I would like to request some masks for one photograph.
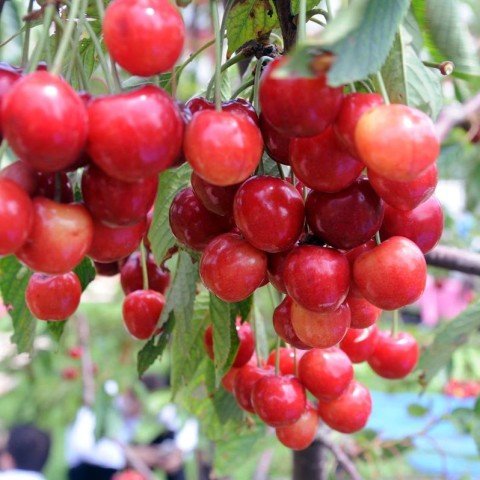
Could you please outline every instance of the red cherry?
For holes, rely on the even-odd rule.
[[[283,293],[286,293],[286,288],[283,275],[287,257],[292,250],[289,250],[284,252],[272,253],[267,256],[268,261],[267,266],[267,272],[268,278],[271,284],[278,290]]]
[[[16,252],[17,257],[31,269],[50,274],[62,274],[73,270],[80,262],[90,247],[93,236],[93,223],[91,217],[86,208],[78,204],[60,204],[46,198],[38,197],[33,200],[33,225],[27,241],[20,250]]]
[[[290,348],[280,347],[279,358],[279,370],[280,374],[285,375],[295,375],[295,355],[294,350]],[[267,364],[275,368],[276,362],[277,351],[273,350],[269,355],[267,360]]]
[[[384,204],[372,188],[365,177],[361,177],[346,189],[336,193],[324,193],[313,191],[309,193],[306,204],[306,215],[308,224],[314,234],[320,237],[333,247],[346,250],[353,248],[371,239],[380,228],[384,213]]]
[[[0,66],[0,111],[5,96],[11,88],[15,82],[17,82],[21,77],[20,73],[13,68],[8,65],[2,63]],[[2,128],[1,115],[0,118],[0,136],[2,133]]]
[[[131,335],[138,339],[147,339],[152,336],[156,328],[165,304],[165,298],[161,293],[150,290],[137,290],[126,296],[123,303],[123,317],[125,325]]]
[[[291,318],[291,311],[292,299],[287,295],[280,304],[275,309],[273,315],[273,324],[276,334],[287,343],[298,349],[307,350],[311,348],[299,339],[293,328]]]
[[[200,262],[200,276],[205,286],[222,300],[229,302],[236,302],[244,300],[255,291],[265,279],[267,262],[265,254],[252,246],[238,235],[229,233],[221,235],[211,241],[205,249]]]
[[[95,269],[97,274],[103,276],[107,276],[109,277],[114,276],[120,273],[119,262],[115,261],[116,262],[104,263],[94,262]]]
[[[384,378],[391,379],[402,379],[412,372],[417,364],[419,356],[419,349],[418,344],[414,337],[406,332],[400,332],[393,336],[388,332],[379,330],[377,343],[372,355],[368,359],[368,363],[375,373]]]
[[[360,329],[352,328],[348,329],[347,333],[341,342],[339,347],[349,356],[351,363],[360,363],[369,359],[375,349],[378,339],[378,330],[376,325],[372,325],[369,327]]]
[[[134,291],[143,289],[143,278],[141,262],[141,256],[139,252],[133,252],[128,258],[122,266],[120,270],[120,279],[123,291],[127,295]],[[164,294],[168,287],[170,282],[170,270],[164,266],[157,266],[152,254],[148,254],[147,259],[147,268],[149,289]]]
[[[119,94],[102,97],[93,100],[88,106],[89,122],[88,152],[94,163],[110,176],[122,181],[130,182],[153,177],[172,165],[181,150],[183,130],[183,122],[177,106],[167,93],[154,85],[147,85],[135,90]]]
[[[306,396],[304,388],[298,379],[292,375],[285,376],[269,375],[258,380],[253,387],[251,400],[255,411],[260,418],[268,425],[274,427],[279,427],[291,424],[295,422],[300,418],[306,407]]]
[[[303,245],[293,249],[287,258],[284,270],[284,280],[287,291],[294,301],[300,304],[306,309],[319,312],[336,309],[346,298],[349,289],[350,277],[349,266],[345,256],[336,250],[312,245]]]
[[[234,381],[234,395],[240,407],[250,413],[255,413],[255,411],[252,402],[252,390],[257,381],[267,375],[272,375],[273,371],[271,368],[265,369],[248,363],[238,370],[238,371]]]
[[[184,141],[184,149],[187,160],[198,175],[209,183],[220,186],[234,185],[241,182],[250,176],[255,170],[261,158],[263,147],[261,135],[258,127],[245,116],[223,111],[216,111],[204,110],[195,114],[186,129]]]
[[[299,378],[303,385],[318,399],[324,402],[328,402],[337,398],[346,390],[353,378],[354,373],[351,361],[345,353],[338,348],[332,348],[322,349],[314,348],[304,354],[299,363]]]
[[[69,272],[61,275],[48,275],[41,273],[34,273],[30,278],[25,293],[25,300],[30,311],[35,317],[41,320],[56,321],[60,321],[65,320],[73,314],[78,308],[82,291],[81,285],[77,275],[73,272]]]
[[[172,231],[178,241],[192,249],[201,251],[207,246],[210,241],[219,235],[228,231],[231,229],[231,222],[230,218],[220,216],[206,209],[203,204],[194,193],[191,187],[186,187],[178,192],[171,204],[169,214],[169,220]]]
[[[66,367],[62,369],[61,373],[62,379],[69,381],[76,380],[80,375],[78,368],[74,367]]]
[[[355,132],[355,141],[360,157],[369,169],[388,179],[398,181],[407,181],[412,180],[423,172],[434,163],[440,152],[439,143],[432,120],[424,113],[416,109],[401,104],[379,105],[363,114],[358,122]]]
[[[419,298],[425,289],[427,269],[425,259],[422,253],[414,243],[404,237],[392,237],[373,249],[360,255],[355,262],[353,271],[355,283],[364,297],[374,305],[385,310],[394,310],[414,302]]]
[[[70,358],[75,359],[79,359],[82,357],[83,353],[83,349],[80,345],[72,347],[68,350],[68,354]]]
[[[349,306],[351,315],[351,322],[350,327],[358,329],[367,328],[374,324],[380,316],[382,312],[382,310],[369,302],[356,291],[356,289],[350,289],[346,302]]]
[[[302,233],[305,217],[303,199],[295,187],[286,181],[278,178],[263,176],[255,176],[244,182],[236,193],[234,203],[234,213],[235,223],[249,243],[261,250],[273,253],[288,250],[292,248]]]
[[[147,178],[134,182],[124,182],[109,176],[93,164],[84,169],[82,177],[82,191],[84,202],[94,218],[104,223],[115,226],[131,225],[137,223],[145,217],[152,206],[155,198],[158,182],[156,177]]]
[[[293,75],[286,77],[276,77],[278,71],[288,60],[288,56],[276,59],[269,64],[262,75],[259,90],[259,97],[262,110],[262,114],[269,123],[282,134],[292,137],[309,137],[319,134],[329,126],[335,119],[339,112],[343,97],[342,88],[333,88],[328,86],[326,76],[324,72],[319,73],[313,78],[298,77]]]
[[[349,263],[351,269],[353,269],[354,262],[363,252],[369,251],[375,248],[377,244],[374,239],[371,239],[366,242],[354,248],[347,251],[345,255]]]
[[[88,121],[85,105],[72,88],[61,78],[49,72],[39,71],[27,75],[14,84],[2,100],[2,122],[4,135],[13,151],[19,158],[28,163],[37,170],[48,172],[55,172],[63,169],[74,163],[80,154],[85,144],[88,128]]]
[[[375,107],[384,104],[382,96],[376,93],[349,93],[344,99],[338,116],[333,127],[336,136],[342,145],[353,155],[358,157],[355,141],[355,133],[356,127],[361,116],[368,111]]]
[[[260,115],[260,126],[264,143],[265,143],[265,149],[270,157],[277,162],[286,165],[290,165],[289,152],[291,138],[279,132],[265,119],[264,115]]]
[[[435,197],[431,197],[411,211],[403,211],[397,210],[387,205],[385,211],[385,215],[380,232],[382,240],[395,236],[401,236],[412,240],[420,249],[425,254],[432,250],[438,243],[441,237],[443,230],[444,218],[442,208],[440,203]]]
[[[167,0],[115,0],[110,3],[106,9],[103,24],[104,41],[110,54],[115,61],[131,74],[147,77],[169,71],[173,68],[182,51],[185,37],[185,28],[182,17],[174,5]]]
[[[234,386],[235,378],[239,370],[238,368],[230,368],[230,369],[224,376],[221,381],[222,385],[228,392],[233,393],[234,391]]]
[[[372,403],[369,390],[357,381],[353,380],[345,392],[338,398],[330,402],[320,402],[318,406],[318,412],[321,419],[329,426],[333,429],[343,433],[353,433],[362,429],[366,424],[370,415],[372,407]]]
[[[94,219],[93,237],[92,242],[87,254],[91,258],[96,262],[105,263],[109,263],[123,259],[134,252],[138,247],[143,237],[146,227],[146,220],[144,219],[138,223],[130,226],[116,227],[112,227],[105,225]]]
[[[318,415],[313,406],[307,404],[305,410],[299,419],[294,424],[276,428],[276,435],[279,441],[288,448],[295,450],[304,450],[312,444],[316,435],[318,427]]]
[[[241,98],[238,98],[222,102],[222,110],[228,112],[245,116],[251,120],[254,124],[258,126],[259,120],[255,109],[251,103],[246,100]],[[215,103],[203,97],[195,97],[186,102],[186,107],[192,115],[197,112],[204,110],[215,110]]]
[[[233,207],[234,197],[240,185],[238,184],[222,187],[211,184],[205,181],[194,172],[192,172],[191,179],[191,184],[194,192],[197,197],[202,203],[206,209],[218,215],[225,216],[229,216],[233,215]]]
[[[37,187],[34,195],[43,197],[63,203],[72,203],[74,199],[73,189],[70,181],[68,177],[65,173],[58,172],[54,173],[37,172]],[[57,182],[59,182],[59,190],[57,193]]]
[[[7,166],[0,171],[0,179],[6,179],[15,183],[30,196],[34,196],[37,189],[38,179],[38,173],[26,163],[21,161],[16,161]]]
[[[350,309],[346,303],[341,305],[335,310],[322,313],[309,311],[305,309],[297,303],[293,302],[291,308],[291,323],[296,334],[300,340],[311,347],[324,348],[329,348],[339,343],[345,335],[347,330],[350,326]]]
[[[438,170],[436,164],[433,164],[417,177],[409,181],[397,181],[384,178],[379,175],[372,170],[368,169],[368,175],[371,185],[377,193],[388,205],[399,210],[406,211],[413,209],[428,199],[433,193],[436,187],[438,180]]]
[[[231,367],[239,368],[248,363],[254,352],[255,346],[255,342],[251,327],[249,323],[240,323],[240,319],[237,319],[236,325],[236,329],[239,340],[239,348]],[[205,331],[204,336],[204,343],[205,349],[209,357],[214,361],[213,332],[213,328],[210,324]]]
[[[123,471],[115,474],[112,478],[112,480],[145,480],[145,477],[138,472],[134,470],[130,469]]]
[[[7,255],[18,251],[26,242],[32,228],[34,216],[34,211],[32,203],[26,192],[15,182],[5,178],[0,178],[0,255]]]
[[[297,138],[292,140],[290,146],[290,161],[293,170],[298,179],[310,188],[321,192],[332,193],[341,191],[351,185],[357,178],[364,168],[364,164],[339,145],[332,128],[330,127],[317,136],[306,138]]]

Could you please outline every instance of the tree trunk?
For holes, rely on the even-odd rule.
[[[295,451],[293,454],[293,480],[327,480],[328,476],[326,467],[327,451],[320,441],[315,440],[310,447],[301,451]]]

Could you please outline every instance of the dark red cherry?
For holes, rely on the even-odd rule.
[[[38,177],[38,173],[27,163],[21,161],[17,161],[12,163],[0,170],[0,179],[7,179],[17,184],[29,196],[34,196],[37,189]]]
[[[3,102],[4,97],[11,88],[15,82],[17,82],[21,77],[20,73],[13,68],[7,65],[2,63],[0,66],[0,113]],[[0,136],[2,133],[2,122],[0,116]]]
[[[295,353],[292,348],[280,347],[279,352],[279,371],[281,375],[295,375]],[[277,351],[275,348],[269,355],[267,359],[267,365],[275,367],[276,363]],[[300,352],[304,353],[301,349],[297,354],[297,361],[301,358]]]
[[[247,363],[247,364],[240,368],[238,371],[234,381],[234,395],[240,407],[250,413],[256,413],[252,404],[252,390],[257,381],[265,376],[273,374],[273,369],[270,367],[267,369]]]
[[[234,203],[234,215],[235,223],[249,243],[261,250],[274,253],[291,249],[299,238],[303,230],[305,214],[302,196],[293,185],[284,180],[278,178],[265,176],[255,176],[244,182],[236,193]]]
[[[58,203],[72,203],[74,200],[73,188],[67,174],[59,172],[55,173],[47,173],[37,172],[37,187],[35,192],[35,196],[39,196],[60,202]]]
[[[88,152],[94,163],[110,176],[122,181],[131,182],[153,177],[172,165],[179,154],[182,145],[183,123],[178,107],[166,92],[152,84],[131,91],[97,98],[91,101],[88,107],[89,123]]]
[[[260,126],[264,143],[265,143],[265,149],[270,157],[277,162],[286,165],[290,165],[289,152],[290,144],[292,139],[276,130],[265,118],[264,115],[260,115]]]
[[[286,293],[286,288],[283,275],[287,257],[289,256],[290,250],[289,251],[268,254],[267,268],[267,272],[268,278],[271,284],[278,290],[283,293]]]
[[[384,204],[372,188],[365,177],[360,177],[351,186],[337,193],[324,193],[313,191],[309,193],[306,204],[306,215],[308,224],[314,234],[325,240],[328,244],[336,248],[347,250],[351,249],[371,239],[380,228],[384,213]]]
[[[293,328],[291,318],[291,311],[292,299],[287,295],[280,304],[275,309],[273,315],[273,324],[276,334],[290,345],[295,348],[303,350],[307,350],[311,348],[299,339]]]
[[[119,262],[115,261],[116,262],[104,263],[94,262],[95,269],[97,274],[103,276],[111,277],[116,275],[120,273]]]
[[[340,348],[348,355],[352,363],[360,363],[368,360],[374,351],[378,340],[378,330],[376,325],[372,325],[369,327],[360,329],[350,328],[340,344]]]
[[[353,328],[360,329],[369,327],[377,321],[383,311],[364,298],[356,288],[351,288],[347,297],[346,301],[349,306],[351,315],[351,322],[350,327]]]
[[[292,450],[303,450],[309,447],[314,441],[318,428],[318,415],[314,407],[307,403],[307,405],[304,412],[298,420],[292,424],[285,426],[276,428],[276,436],[281,443]]]

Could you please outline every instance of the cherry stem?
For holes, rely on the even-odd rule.
[[[392,325],[391,328],[391,337],[394,338],[395,338],[399,329],[399,311],[398,309],[393,311]]]
[[[380,71],[378,71],[376,75],[377,80],[380,90],[380,92],[384,100],[385,104],[389,105],[390,101],[382,75]]]
[[[380,245],[382,243],[381,240],[379,231],[377,231],[375,235],[375,241],[377,245]]]
[[[281,340],[279,336],[277,336],[276,346],[275,365],[275,375],[277,375],[279,374],[280,366],[280,344]]]
[[[330,0],[326,0],[326,4],[327,12],[326,12],[327,14],[325,18],[329,21],[332,20],[333,16],[333,9]]]
[[[20,35],[26,30],[26,25],[23,26],[23,27],[0,44],[0,48],[4,47],[6,45]]]
[[[257,361],[257,366],[260,366],[260,359],[258,342],[257,335],[257,313],[258,315],[257,307],[254,302],[253,310],[253,314],[250,322],[254,337],[254,343],[255,353]]]
[[[121,82],[118,71],[116,67],[116,64],[112,58],[110,56],[111,71],[113,80],[115,87],[115,91],[120,93],[122,89]]]
[[[299,13],[297,19],[297,44],[301,44],[305,43],[306,37],[306,0],[299,0]]]
[[[263,62],[269,62],[273,60],[270,56],[263,56],[258,59],[256,64],[254,80],[253,89],[253,104],[258,114],[260,113],[261,109],[259,99],[259,84],[263,68]]]
[[[6,139],[4,137],[0,145],[0,168],[3,162],[3,158],[5,154],[8,147],[8,143]]]
[[[177,79],[175,71],[175,67],[173,67],[171,74],[171,94],[172,98],[174,98],[176,97],[177,89]]]
[[[147,264],[147,251],[143,241],[142,241],[140,245],[141,261],[142,274],[143,282],[143,289],[148,291],[149,287],[148,271]]]
[[[422,61],[425,66],[439,70],[442,75],[447,76],[453,73],[455,66],[453,62],[448,60],[440,63],[431,62],[427,61]]]
[[[101,21],[103,24],[103,21],[105,13],[105,9],[104,5],[103,0],[96,0],[96,7]]]
[[[276,162],[278,171],[281,179],[284,180],[285,180],[285,175],[283,171],[282,165],[280,163]]]
[[[221,103],[221,67],[223,44],[223,38],[220,34],[220,30],[218,10],[216,0],[209,0],[211,15],[215,38],[215,73],[214,77],[215,93],[215,109],[220,112],[222,108]]]
[[[239,86],[239,88],[233,92],[231,98],[237,98],[239,95],[241,93],[247,89],[248,88],[254,85],[254,78],[251,78],[246,82]]]
[[[21,65],[24,69],[26,67],[28,62],[29,52],[31,33],[31,21],[27,20],[25,26],[26,28],[25,32],[25,36],[22,51],[22,56]],[[27,17],[32,12],[34,0],[29,0],[27,11]]]
[[[221,72],[223,72],[229,68],[229,67],[234,65],[248,58],[248,56],[243,53],[241,53],[231,58],[221,66]],[[211,95],[211,92],[216,80],[215,74],[214,76],[210,81],[208,85],[206,91],[206,95],[208,99]]]
[[[349,84],[350,90],[351,92],[355,93],[357,90],[355,85],[353,82]]]
[[[309,21],[313,22],[323,27],[325,27],[327,24],[324,22],[313,17],[312,17],[308,19],[310,20]]]

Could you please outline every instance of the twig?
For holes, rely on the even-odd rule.
[[[469,274],[480,276],[480,254],[463,250],[458,248],[446,246],[439,246],[425,256],[428,264],[449,270],[453,270]]]
[[[276,9],[280,24],[282,35],[284,42],[284,50],[287,51],[295,44],[297,28],[293,20],[294,18],[291,12],[291,0],[274,0],[275,9]]]
[[[340,446],[334,443],[329,439],[322,435],[317,440],[332,453],[338,463],[348,474],[352,480],[362,480],[362,477],[355,466],[353,462]]]

